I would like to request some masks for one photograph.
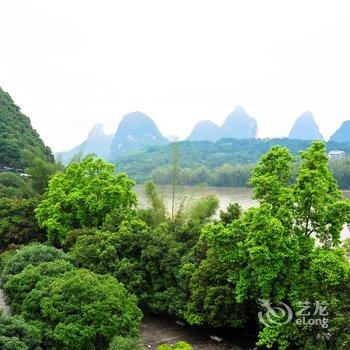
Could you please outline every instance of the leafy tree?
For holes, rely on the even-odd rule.
[[[149,286],[146,277],[145,267],[142,260],[142,253],[145,248],[152,243],[152,238],[149,229],[142,221],[137,220],[133,220],[129,222],[123,222],[119,228],[118,232],[98,231],[92,231],[88,234],[79,236],[70,253],[74,261],[77,266],[87,268],[97,273],[109,273],[116,277],[119,281],[124,283],[128,290],[138,295],[141,300],[144,300],[149,290]]]
[[[9,255],[4,261],[2,274],[3,282],[6,282],[8,277],[11,275],[15,275],[21,272],[26,266],[31,265],[35,266],[40,264],[43,262],[48,262],[67,258],[66,254],[62,251],[50,246],[36,243],[25,246],[18,251],[14,254]]]
[[[57,244],[63,244],[69,231],[74,229],[100,227],[108,214],[117,209],[128,209],[135,205],[137,200],[135,195],[132,191],[133,181],[129,180],[125,174],[119,174],[115,175],[113,166],[105,161],[88,156],[81,163],[72,163],[61,173],[55,175],[50,181],[43,200],[36,209],[36,216],[41,227],[47,229],[50,242]]]
[[[148,203],[149,207],[147,208],[138,208],[137,212],[137,216],[151,227],[155,227],[161,223],[166,221],[169,217],[169,214],[166,209],[165,203],[156,186],[153,182],[147,182],[145,185],[145,191],[146,199]]]
[[[269,347],[276,345],[281,349],[294,348],[292,347],[316,350],[340,349],[344,350],[349,348],[350,344],[350,331],[348,319],[350,310],[349,305],[350,295],[349,291],[350,275],[350,266],[341,250],[317,247],[310,255],[307,267],[302,271],[298,285],[293,290],[289,303],[294,309],[294,313],[299,310],[298,303],[300,300],[307,301],[312,307],[309,311],[314,312],[315,308],[315,303],[321,302],[326,305],[326,318],[329,327],[301,326],[293,322],[286,324],[282,324],[274,328],[269,328],[265,327],[259,334],[259,345],[265,345]],[[322,315],[316,314],[315,318],[321,318]]]
[[[296,220],[296,224],[295,228],[297,234],[302,234],[307,236],[314,235],[323,243],[331,244],[339,242],[340,233],[344,225],[350,218],[350,206],[348,202],[341,201],[342,197],[341,193],[338,188],[337,183],[330,171],[328,167],[328,159],[325,150],[325,145],[321,142],[314,142],[307,151],[301,153],[302,162],[293,188],[294,204],[294,211],[293,215]]]
[[[220,219],[223,224],[223,225],[227,225],[233,221],[239,219],[242,213],[242,211],[240,205],[237,203],[230,203],[227,208],[226,211],[220,211]]]
[[[273,328],[263,327],[259,335],[259,345],[271,347],[276,345],[281,349],[292,347],[311,349],[338,349],[340,344],[345,349],[348,344],[340,329],[345,326],[345,318],[341,316],[348,312],[342,305],[349,292],[349,265],[342,250],[337,249],[340,233],[345,223],[349,221],[350,208],[348,202],[343,201],[334,179],[329,170],[324,143],[315,142],[301,154],[301,164],[294,184],[290,183],[292,164],[292,157],[286,149],[275,147],[263,157],[252,175],[251,183],[255,186],[254,190],[255,198],[261,202],[259,207],[250,209],[239,219],[225,226],[221,223],[207,227],[204,231],[205,236],[223,261],[229,264],[231,271],[229,278],[235,289],[235,298],[238,303],[248,302],[258,311],[258,299],[266,299],[273,303],[284,301],[297,311],[297,301],[304,300],[326,300],[331,304],[330,309],[334,317],[330,340],[328,336],[329,330],[312,329],[289,324]],[[314,242],[318,240],[318,248]]]
[[[22,157],[21,150],[19,146],[14,139],[1,139],[0,142],[0,163],[2,164],[16,166],[21,166],[22,162]]]
[[[216,196],[212,195],[207,195],[209,196],[204,197],[197,201],[196,201],[190,205],[188,215],[190,220],[194,220],[200,222],[200,223],[204,223],[212,217],[215,213],[218,208],[219,204],[219,201]]]
[[[113,277],[108,275],[101,276],[84,269],[75,269],[52,279],[45,279],[36,284],[35,288],[27,295],[22,307],[23,314],[26,318],[41,322],[45,347],[64,349],[103,349],[107,348],[113,337],[118,335],[125,337],[138,338],[140,322],[142,314],[138,308],[136,298],[128,294],[124,286]]]
[[[19,316],[8,317],[0,314],[0,348],[6,350],[37,350],[41,349],[40,345],[41,341],[40,331],[33,325],[25,322],[23,318]]]
[[[43,242],[45,238],[45,233],[38,225],[35,217],[34,210],[39,202],[39,197],[34,197],[29,199],[5,198],[0,199],[0,251],[7,249],[8,246],[12,244],[17,245],[26,244],[35,241]]]
[[[234,285],[237,302],[243,302],[248,299],[257,300],[258,298],[278,301],[284,298],[288,294],[291,282],[295,281],[299,270],[299,248],[297,239],[289,234],[281,222],[271,214],[271,206],[264,203],[261,207],[249,209],[239,220],[234,221],[225,227],[221,224],[206,228],[205,233],[210,242],[215,245],[220,239],[220,255],[230,262],[231,270],[230,280]]]
[[[190,324],[199,325],[210,325],[214,327],[238,327],[245,324],[247,311],[242,305],[238,304],[235,299],[235,289],[233,284],[227,282],[232,272],[229,263],[221,262],[217,253],[210,248],[205,259],[203,259],[199,265],[190,276],[190,295],[186,311],[184,317]]]

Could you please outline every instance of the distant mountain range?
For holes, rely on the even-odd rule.
[[[153,120],[145,114],[140,112],[133,112],[125,115],[120,123],[111,143],[110,149],[109,160],[114,161],[117,157],[122,155],[131,151],[137,150],[145,146],[162,145],[169,142],[166,138],[162,136]]]
[[[74,156],[78,154],[82,156],[86,156],[88,154],[94,154],[103,159],[108,159],[110,146],[113,136],[114,135],[106,135],[103,130],[103,124],[96,124],[89,133],[87,138],[84,142],[70,150],[63,152],[56,153],[55,157],[64,164],[69,163]]]
[[[288,138],[292,139],[311,140],[323,140],[323,137],[320,132],[317,124],[311,112],[306,111],[299,116],[294,123],[290,132]]]
[[[119,125],[114,135],[107,135],[103,132],[103,128],[102,124],[96,124],[89,133],[87,139],[81,144],[67,151],[54,154],[58,160],[65,164],[69,163],[76,154],[83,156],[90,154],[94,154],[99,157],[113,162],[119,157],[127,153],[139,150],[147,146],[157,146],[169,143],[169,140],[161,134],[153,120],[148,116],[141,112],[132,112],[125,115]]]
[[[57,153],[55,159],[59,158],[63,163],[67,163],[72,159],[75,154],[79,153],[83,156],[93,153],[102,158],[113,162],[118,158],[131,152],[136,152],[145,147],[164,145],[168,143],[176,140],[175,135],[167,138],[161,134],[153,120],[148,116],[141,112],[133,112],[125,115],[119,125],[114,135],[105,135],[102,124],[96,124],[89,134],[86,140],[81,144],[68,151]],[[204,120],[197,123],[186,140],[191,141],[216,141],[223,138],[240,139],[253,139],[257,138],[258,125],[255,119],[249,115],[242,107],[238,106],[227,117],[221,127],[209,120]],[[314,118],[311,112],[306,111],[299,116],[295,121],[290,131],[288,138],[299,140],[322,140],[324,139]],[[345,121],[342,125],[331,138],[332,141],[350,143],[350,121]]]
[[[257,134],[257,123],[255,119],[249,116],[241,106],[237,106],[232,113],[228,115],[222,126],[220,127],[212,121],[208,120],[201,121],[195,125],[192,131],[187,140],[194,141],[215,141],[224,138],[246,139],[251,138],[256,138]]]

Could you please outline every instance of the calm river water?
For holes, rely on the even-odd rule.
[[[183,202],[187,205],[192,201],[210,194],[213,194],[217,196],[220,202],[219,210],[225,210],[230,202],[236,202],[240,204],[243,209],[248,209],[249,207],[256,206],[257,202],[252,199],[252,188],[218,187],[199,186],[197,187],[187,186],[182,186],[177,190],[175,202],[178,207]],[[169,210],[171,206],[172,190],[171,186],[158,186]],[[146,206],[147,202],[144,193],[144,187],[138,184],[135,188],[135,192],[137,193],[141,206]],[[343,239],[350,236],[349,230],[346,226],[341,234]],[[350,191],[342,191],[345,198],[350,198]]]

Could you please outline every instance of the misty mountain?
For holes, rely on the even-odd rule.
[[[113,162],[119,156],[129,152],[137,150],[145,146],[162,145],[169,142],[166,138],[162,136],[153,120],[148,116],[141,112],[132,112],[125,115],[120,123],[111,143],[109,159]]]
[[[340,142],[350,143],[350,120],[346,120],[348,121],[344,121],[338,130],[332,135],[330,139],[331,141]]]
[[[245,139],[252,138],[256,138],[257,134],[257,123],[255,119],[247,114],[245,110],[241,106],[237,106],[233,112],[228,115],[226,119],[221,128],[222,137],[226,138]]]
[[[319,128],[311,112],[307,111],[299,116],[294,123],[292,128],[289,134],[288,138],[292,139],[311,140],[323,140],[323,137],[319,130]]]
[[[221,138],[222,136],[222,131],[220,127],[216,124],[213,122],[209,120],[204,120],[199,122],[194,126],[194,127],[191,133],[188,137],[187,140],[192,141],[215,141]]]
[[[81,156],[85,156],[89,154],[94,154],[99,157],[108,161],[109,157],[109,151],[111,142],[113,135],[106,135],[103,130],[103,125],[99,123],[94,126],[89,133],[87,138],[84,142],[77,146],[72,149],[65,152],[60,152],[55,154],[56,159],[60,160],[64,164],[68,164],[73,157],[77,154],[80,154]]]

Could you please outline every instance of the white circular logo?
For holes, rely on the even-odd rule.
[[[286,324],[291,322],[293,317],[293,313],[290,307],[286,304],[282,302],[275,306],[271,306],[270,302],[267,300],[259,300],[262,307],[263,307],[267,310],[265,312],[261,311],[258,313],[259,321],[267,327],[272,328],[278,325]]]

